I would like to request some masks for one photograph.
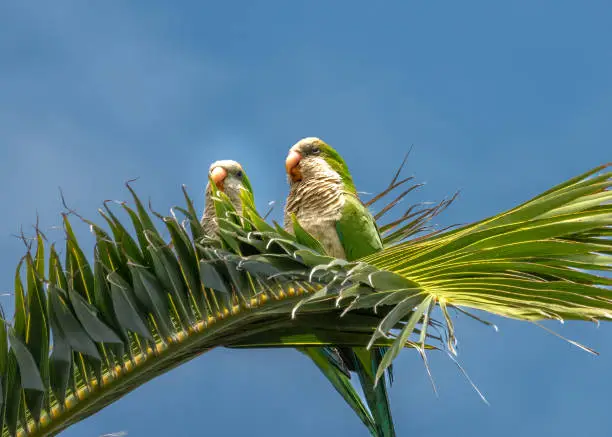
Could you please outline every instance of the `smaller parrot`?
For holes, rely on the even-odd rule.
[[[286,231],[293,233],[293,219],[295,218],[302,228],[319,241],[328,255],[352,261],[381,250],[383,245],[379,230],[372,215],[359,198],[351,175],[345,162],[338,152],[319,138],[308,137],[299,141],[291,147],[285,162],[290,190],[285,206],[284,225]],[[384,377],[375,388],[375,374],[385,349],[381,348],[360,348],[338,348],[341,354],[351,370],[357,373],[369,406],[375,421],[382,427],[381,432],[383,436],[394,436],[395,432],[387,395]]]
[[[232,160],[222,160],[212,163],[209,169],[210,178],[215,184],[218,190],[222,191],[227,195],[238,214],[242,214],[242,203],[240,197],[241,190],[245,190],[252,195],[253,191],[249,180],[240,163]],[[206,236],[213,238],[217,237],[218,225],[216,218],[214,203],[212,198],[213,190],[209,181],[206,186],[205,197],[205,207],[203,215],[200,221]]]
[[[338,349],[330,347],[306,347],[308,348],[296,348],[309,357],[349,405],[355,412],[373,436],[381,437],[370,413],[363,403],[360,397],[350,382],[350,377],[344,361],[340,355]],[[209,168],[209,175],[218,190],[227,195],[238,214],[242,214],[242,203],[240,197],[241,190],[245,190],[253,199],[253,190],[246,173],[238,162],[230,160],[215,161]],[[216,217],[214,203],[212,199],[213,189],[209,181],[205,193],[205,207],[201,222],[205,235],[210,238],[217,238],[218,228]]]

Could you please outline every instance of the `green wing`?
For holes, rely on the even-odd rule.
[[[346,259],[350,261],[369,255],[382,249],[383,245],[379,232],[374,219],[369,211],[361,202],[358,198],[351,194],[345,192],[345,202],[341,218],[336,224],[336,227],[340,241],[345,251]]]

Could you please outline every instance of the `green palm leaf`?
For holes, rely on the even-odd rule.
[[[339,346],[379,346],[388,348],[375,375],[380,379],[400,350],[411,346],[424,356],[433,340],[453,352],[454,332],[448,308],[473,308],[522,320],[560,319],[603,320],[612,316],[612,281],[601,274],[612,269],[612,176],[603,166],[560,185],[503,214],[453,230],[426,234],[428,221],[454,200],[444,201],[432,208],[413,209],[397,220],[381,226],[387,246],[383,251],[352,263],[319,254],[317,243],[303,234],[299,240],[264,221],[245,198],[242,218],[220,194],[216,199],[222,244],[202,239],[193,205],[185,193],[187,207],[182,209],[188,226],[183,226],[175,216],[159,217],[172,239],[166,243],[145,208],[131,188],[136,209],[122,205],[136,233],[133,237],[109,207],[100,212],[111,233],[87,220],[97,240],[91,264],[76,241],[68,215],[63,218],[66,235],[66,259],[63,265],[52,245],[46,258],[43,236],[37,234],[36,245],[17,266],[15,310],[12,324],[3,318],[0,323],[0,422],[4,435],[52,435],[108,405],[149,380],[213,348]],[[432,319],[430,315],[435,305],[441,308],[444,324]],[[442,338],[429,333],[431,326],[445,329]],[[394,200],[377,217],[398,204]],[[389,193],[402,184],[393,180]]]

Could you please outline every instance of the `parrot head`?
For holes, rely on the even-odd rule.
[[[219,160],[210,165],[209,176],[211,180],[215,185],[218,190],[223,192],[231,198],[238,196],[242,188],[252,194],[252,188],[249,180],[241,165],[238,162],[230,160]],[[208,186],[209,190],[213,187]]]
[[[308,137],[300,140],[290,148],[285,164],[290,185],[302,184],[321,177],[327,174],[333,173],[340,177],[346,190],[356,192],[354,184],[351,175],[345,162],[339,153],[321,139],[314,137]]]
[[[254,198],[252,188],[249,180],[243,168],[238,162],[230,160],[215,161],[210,167],[208,173],[209,181],[206,187],[205,198],[205,207],[203,215],[201,219],[201,223],[204,228],[204,233],[209,236],[215,236],[219,229],[216,217],[218,212],[215,202],[215,194],[218,190],[225,195],[237,213],[242,215],[245,202],[252,208],[254,208]]]

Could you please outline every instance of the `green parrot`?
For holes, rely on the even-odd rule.
[[[350,382],[350,374],[344,360],[341,356],[338,349],[330,347],[309,347],[305,348],[296,348],[310,358],[359,417],[369,430],[372,435],[383,437],[384,435],[380,434],[372,416]],[[238,162],[230,160],[223,160],[212,163],[209,170],[209,175],[218,190],[227,195],[237,212],[242,214],[242,203],[240,199],[241,190],[245,191],[253,200],[253,191],[249,180],[243,168]],[[205,197],[205,207],[201,222],[205,235],[210,238],[217,238],[218,224],[216,220],[214,203],[212,199],[213,189],[209,181],[206,188]]]
[[[297,219],[302,228],[318,240],[326,251],[328,255],[352,261],[383,249],[382,240],[374,218],[359,198],[352,177],[344,160],[335,150],[319,138],[309,137],[297,142],[289,151],[286,161],[286,168],[290,190],[285,206],[284,227],[289,232],[293,232],[293,218]],[[394,436],[395,432],[388,399],[385,379],[380,380],[378,385],[374,386],[376,371],[384,353],[384,348],[340,348],[340,352],[351,370],[357,373],[369,406],[376,423],[381,426],[380,433],[385,436]]]
[[[223,192],[227,195],[239,215],[242,211],[242,203],[240,197],[241,190],[245,190],[252,195],[253,191],[249,180],[240,163],[232,160],[221,160],[212,163],[209,169],[209,174],[210,178],[215,184],[217,189]],[[212,238],[217,237],[218,227],[213,199],[213,188],[209,181],[207,184],[205,194],[205,207],[201,222],[205,235]]]

